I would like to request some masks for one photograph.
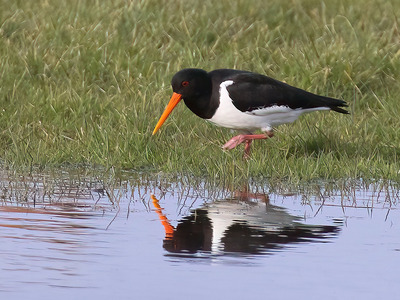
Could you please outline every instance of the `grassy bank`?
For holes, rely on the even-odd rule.
[[[57,166],[67,164],[88,164],[155,172],[187,172],[197,175],[234,177],[245,176],[299,179],[353,177],[400,179],[400,136],[399,132],[400,92],[400,43],[399,20],[400,2],[380,0],[356,1],[219,1],[175,1],[168,4],[164,1],[0,1],[0,157],[7,166]],[[156,136],[150,135],[171,94],[170,79],[174,73],[184,67],[199,67],[209,70],[223,67],[244,69],[262,73],[310,91],[346,100],[350,103],[351,116],[322,112],[303,116],[296,123],[279,127],[273,140],[254,142],[252,160],[242,161],[242,148],[224,153],[219,147],[233,135],[229,130],[215,127],[196,117],[181,104]]]

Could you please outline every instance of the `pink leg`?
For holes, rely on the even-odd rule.
[[[250,134],[244,134],[238,135],[229,140],[226,144],[223,145],[223,149],[228,150],[234,149],[236,147],[240,144],[246,142],[245,148],[245,152],[249,152],[250,150],[250,146],[252,141],[256,139],[265,139],[269,138],[273,136],[273,132],[269,131],[271,132],[267,132],[264,134],[260,134],[256,135]]]
[[[242,156],[246,159],[248,159],[250,156],[250,152],[251,144],[253,140],[247,140],[245,141],[244,156]]]

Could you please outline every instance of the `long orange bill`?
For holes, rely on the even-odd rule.
[[[154,135],[159,129],[168,117],[169,115],[175,107],[180,101],[182,99],[182,95],[174,92],[167,106],[159,120],[154,129],[152,135]]]

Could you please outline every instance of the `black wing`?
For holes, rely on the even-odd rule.
[[[243,112],[250,112],[257,109],[275,106],[285,106],[294,109],[301,108],[305,109],[309,108],[328,107],[333,110],[341,113],[348,114],[347,110],[340,108],[347,106],[346,102],[341,100],[317,95],[289,85],[269,77],[255,73],[245,72],[233,76],[226,80],[232,80],[234,83],[228,86],[227,89],[235,107]]]

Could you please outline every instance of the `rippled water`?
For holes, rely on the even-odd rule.
[[[399,298],[397,269],[400,265],[400,230],[399,191],[393,184],[350,182],[339,185],[317,184],[307,187],[271,187],[266,184],[256,184],[232,191],[205,183],[190,184],[190,180],[174,182],[125,176],[124,180],[106,180],[88,176],[78,176],[65,172],[57,175],[13,176],[3,174],[0,184],[0,237],[1,241],[0,262],[0,294],[3,299],[47,299],[51,296],[60,299],[76,298],[107,299],[114,297],[121,299],[177,299],[186,298],[195,299],[223,297],[234,299],[261,297],[312,299],[354,299]]]

